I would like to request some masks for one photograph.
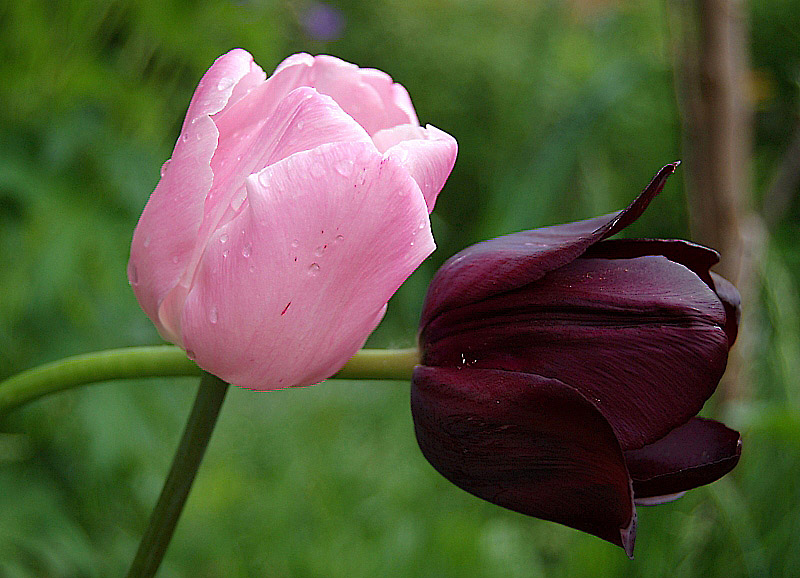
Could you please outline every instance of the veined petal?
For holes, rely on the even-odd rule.
[[[415,182],[397,162],[382,157],[370,143],[335,143],[291,155],[247,179],[247,207],[212,235],[184,304],[181,321],[185,348],[195,353],[198,365],[234,384],[261,390],[316,383],[333,374],[356,352],[382,317],[387,301],[406,278],[434,249],[427,208]]]
[[[724,308],[714,292],[692,271],[659,255],[629,259],[577,259],[525,287],[439,314],[419,335],[425,366],[490,368],[530,373],[560,380],[574,387],[595,404],[612,426],[623,449],[636,449],[657,440],[695,415],[713,392],[725,368],[728,350]]]
[[[466,491],[491,502],[525,514],[567,525],[600,537],[623,547],[631,556],[635,535],[635,511],[630,482],[621,449],[610,426],[600,412],[576,390],[557,380],[529,374],[468,368],[455,369],[420,366],[415,369],[411,394],[411,406],[418,442],[425,457],[443,476]]]
[[[222,110],[227,104],[237,84],[245,77],[249,83],[261,72],[249,54],[242,50],[234,50],[220,57],[205,74],[194,94],[181,132],[171,157],[162,168],[162,177],[147,203],[134,233],[128,270],[128,276],[141,307],[154,322],[162,335],[169,340],[179,342],[179,338],[157,320],[159,305],[168,293],[178,282],[185,270],[196,245],[198,231],[203,218],[203,202],[214,181],[210,163],[217,146],[218,130],[209,116]]]
[[[732,470],[738,462],[741,452],[741,438],[739,433],[716,421],[702,418],[693,418],[661,439],[640,449],[625,452],[625,458],[633,483],[635,498],[666,501],[666,497],[715,481]]]
[[[169,328],[171,334],[179,335],[183,304],[199,263],[212,236],[226,222],[245,207],[245,178],[278,161],[298,152],[310,150],[326,143],[342,142],[363,143],[372,146],[371,140],[365,131],[329,97],[318,93],[313,88],[303,87],[294,90],[284,97],[270,116],[255,125],[248,120],[253,117],[247,110],[265,96],[265,84],[256,93],[243,99],[225,111],[225,115],[214,120],[219,131],[219,147],[211,162],[213,173],[213,184],[205,200],[203,222],[196,234],[197,241],[192,254],[186,263],[180,283],[163,299],[159,311],[159,318],[163,326]],[[315,179],[328,178],[328,174],[324,172],[310,177]]]
[[[425,198],[429,213],[433,210],[436,199],[452,170],[457,156],[457,142],[452,136],[430,125],[424,128],[412,125],[401,125],[390,129],[383,130],[373,135],[373,140],[380,151],[394,158],[406,168],[418,184]]]
[[[460,252],[446,262],[439,270],[431,283],[422,312],[421,328],[430,322],[435,316],[448,309],[480,301],[488,297],[523,286],[539,279],[547,273],[577,258],[592,245],[624,229],[639,217],[653,198],[662,190],[667,179],[676,169],[678,162],[663,167],[640,195],[625,210],[592,219],[512,234],[476,244]]]

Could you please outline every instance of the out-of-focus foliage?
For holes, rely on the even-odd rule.
[[[128,246],[134,225],[177,135],[192,89],[215,57],[236,45],[249,49],[267,71],[293,51],[325,52],[388,71],[409,89],[421,119],[452,133],[460,141],[460,159],[433,215],[438,251],[398,293],[371,346],[410,345],[427,282],[440,262],[465,245],[493,235],[612,211],[627,203],[659,167],[680,157],[680,125],[673,84],[669,3],[612,1],[440,0],[345,1],[326,5],[338,12],[342,35],[327,42],[314,37],[308,19],[321,6],[312,0],[160,1],[17,0],[0,3],[0,377],[61,356],[117,346],[159,342],[156,332],[136,304],[124,275]],[[760,272],[761,302],[752,303],[758,323],[747,328],[757,345],[751,399],[730,408],[727,421],[744,432],[743,460],[733,474],[670,505],[641,510],[636,561],[595,537],[493,507],[451,486],[425,463],[414,440],[405,385],[394,383],[329,382],[324,386],[262,394],[233,389],[160,576],[701,576],[705,577],[800,575],[800,354],[798,316],[800,205],[796,202],[775,230]],[[155,380],[99,385],[54,396],[0,419],[0,577],[120,576],[129,563],[171,459],[195,386],[189,380]],[[754,175],[759,200],[798,122],[798,0],[765,0],[752,6],[753,97],[758,110]],[[629,234],[666,237],[688,235],[681,173]]]

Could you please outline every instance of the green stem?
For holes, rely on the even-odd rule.
[[[165,554],[210,439],[229,385],[211,374],[203,372],[195,401],[173,461],[170,471],[128,574],[128,578],[138,578],[154,576]]]
[[[159,346],[133,347],[103,351],[75,356],[42,365],[22,372],[0,382],[0,415],[46,395],[84,385],[111,380],[138,378],[178,376],[202,376],[202,371],[179,347],[164,345]],[[409,380],[414,366],[418,363],[418,353],[415,348],[390,350],[370,349],[360,350],[333,378],[354,379]]]

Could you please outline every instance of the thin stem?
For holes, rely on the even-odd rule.
[[[153,577],[158,569],[171,540],[175,528],[210,439],[229,385],[211,374],[203,372],[195,401],[169,473],[129,572],[128,578]]]
[[[22,372],[0,382],[0,415],[49,394],[103,381],[123,379],[178,376],[202,376],[202,371],[179,347],[164,345],[159,346],[133,347],[109,350],[75,356],[42,365]],[[416,348],[391,350],[371,349],[360,350],[333,378],[352,379],[410,380],[413,368],[419,362]]]

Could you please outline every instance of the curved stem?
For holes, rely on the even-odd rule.
[[[168,345],[156,346],[133,347],[109,350],[75,356],[42,365],[22,372],[0,382],[0,415],[36,399],[57,392],[88,384],[111,380],[138,378],[180,376],[201,376],[203,372],[180,348]],[[372,349],[360,350],[333,378],[354,379],[409,380],[414,366],[418,363],[418,352],[415,348],[390,350]]]
[[[148,525],[128,574],[128,578],[138,578],[154,576],[165,554],[210,439],[229,385],[211,374],[203,372],[195,401],[170,470]]]

